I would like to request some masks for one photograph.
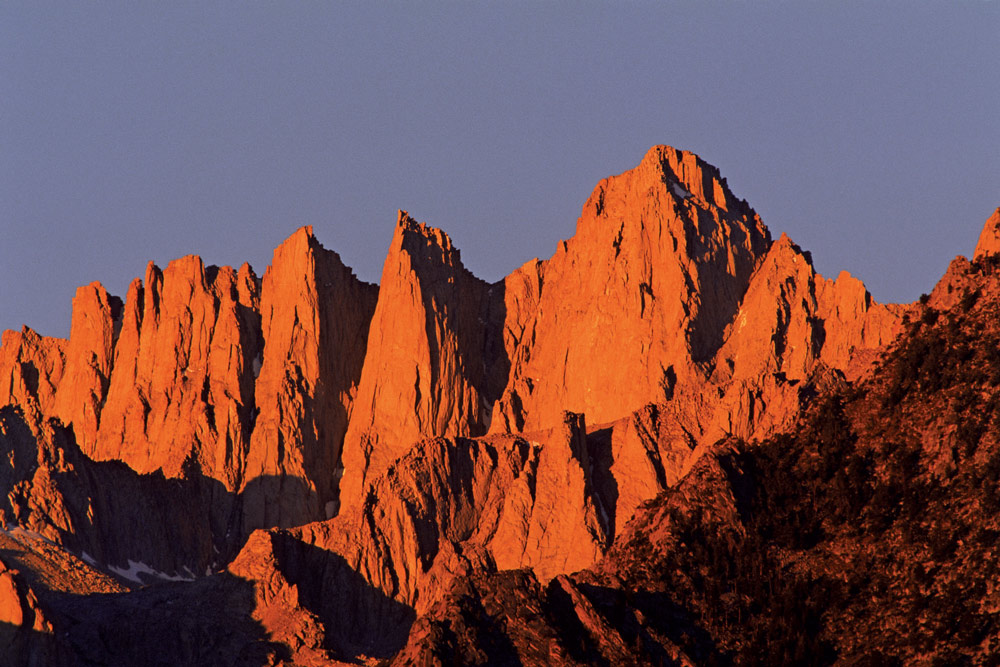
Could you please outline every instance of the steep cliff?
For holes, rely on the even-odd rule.
[[[223,483],[228,491],[237,488],[246,450],[253,407],[253,378],[251,364],[260,342],[254,315],[258,297],[257,279],[247,264],[237,272],[228,267],[206,269],[199,257],[190,256],[171,262],[163,272],[150,262],[143,281],[132,281],[125,303],[120,333],[115,345],[113,367],[94,446],[86,449],[87,439],[80,443],[88,455],[98,460],[122,460],[139,473],[161,470],[169,477],[179,477],[186,462],[196,464],[204,474]]]
[[[482,435],[488,426],[489,408],[500,389],[490,370],[503,356],[495,305],[503,291],[474,277],[464,266],[449,237],[441,231],[418,223],[401,210],[384,268],[355,409],[345,440],[341,500],[347,505],[361,503],[365,483],[379,474],[422,437]]]
[[[73,300],[71,335],[65,352],[66,366],[63,377],[59,384],[53,412],[63,423],[72,426],[77,442],[84,451],[93,452],[96,448],[100,417],[109,388],[115,343],[120,329],[123,305],[120,299],[109,294],[99,282],[79,287]]]
[[[256,377],[254,388],[255,410],[248,426],[252,431],[242,486],[246,530],[268,526],[290,526],[328,517],[336,512],[341,449],[357,394],[378,287],[359,281],[334,252],[323,249],[308,226],[297,231],[274,252],[274,258],[263,279],[260,308],[263,350],[249,362]]]

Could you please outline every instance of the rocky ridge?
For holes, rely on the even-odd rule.
[[[1000,480],[1000,372],[995,351],[1000,343],[1000,256],[992,252],[971,261],[958,257],[930,295],[911,310],[903,331],[860,381],[838,380],[823,389],[787,432],[752,444],[732,437],[710,446],[681,480],[642,505],[607,554],[590,568],[543,583],[530,572],[481,572],[459,580],[412,627],[405,646],[391,664],[485,664],[488,660],[528,664],[990,664],[999,649],[1000,599],[992,582],[1000,565],[995,552],[997,491]]]
[[[162,593],[162,600],[193,600],[192,586],[223,606],[239,598],[240,646],[217,648],[305,664],[424,655],[415,636],[444,641],[438,618],[487,603],[498,581],[515,581],[511,600],[557,591],[547,605],[570,606],[593,634],[609,626],[585,587],[565,575],[597,567],[636,529],[628,521],[670,488],[703,489],[720,439],[759,441],[783,432],[822,394],[864,379],[920,306],[882,306],[846,272],[831,281],[815,273],[809,255],[784,236],[776,242],[748,204],[731,193],[718,171],[693,154],[659,145],[633,170],[600,182],[584,207],[575,234],[546,261],[533,260],[492,286],[470,274],[447,235],[400,212],[379,287],[362,283],[304,227],[283,242],[261,281],[250,268],[205,267],[196,256],[174,261],[163,271],[151,264],[121,302],[95,283],[77,291],[70,340],[43,338],[28,329],[5,333],[0,358],[3,446],[14,454],[1,474],[5,519],[113,572],[146,568],[160,576],[198,578]],[[648,641],[636,628],[603,635],[605,660],[629,655],[628,642]],[[85,617],[86,603],[38,592],[38,599],[73,618]],[[110,603],[98,618],[111,620],[160,593]],[[562,645],[553,630],[554,655],[567,662],[597,655]],[[664,657],[683,662],[688,648],[659,639]],[[130,648],[104,660],[138,659]],[[222,654],[191,650],[194,662]]]

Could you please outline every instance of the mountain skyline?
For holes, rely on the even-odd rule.
[[[693,153],[658,144],[627,172],[598,181],[584,204],[576,232],[547,260],[527,263],[493,284],[469,272],[449,234],[399,211],[379,286],[363,282],[305,226],[283,240],[262,276],[248,267],[211,267],[194,255],[147,267],[121,300],[94,281],[76,291],[69,340],[7,330],[0,344],[0,640],[12,664],[443,664],[789,664],[930,659],[980,662],[997,652],[998,594],[987,585],[996,568],[996,501],[1000,475],[1000,319],[1000,207],[983,223],[973,259],[955,258],[930,294],[910,304],[881,304],[852,275],[822,276],[808,253],[783,233],[776,239],[753,208],[730,189],[722,172]]]
[[[256,7],[177,5],[158,9],[5,3],[0,10],[0,139],[4,148],[0,166],[0,330],[30,325],[45,335],[69,336],[70,301],[77,287],[97,279],[120,298],[146,265],[197,253],[209,264],[266,268],[272,250],[296,228],[307,225],[365,281],[378,281],[398,208],[451,234],[472,274],[494,282],[535,256],[546,260],[573,232],[592,183],[628,169],[649,145],[664,142],[692,151],[723,169],[736,196],[749,199],[776,236],[785,231],[812,254],[820,273],[849,270],[882,302],[910,302],[929,290],[955,254],[971,255],[980,224],[994,209],[1000,166],[995,37],[1000,21],[997,3],[927,4],[915,7],[860,3],[846,8],[632,3],[628,11],[601,5],[398,7]]]

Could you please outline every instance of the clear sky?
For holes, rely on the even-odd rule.
[[[971,254],[981,227],[1000,199],[1000,2],[987,0],[936,2],[420,2],[188,2],[54,3],[33,1],[0,3],[0,328],[32,327],[46,335],[68,335],[74,288],[97,279],[119,296],[150,259],[164,267],[170,259],[194,252],[215,265],[250,262],[262,276],[275,245],[306,223],[364,279],[377,282],[399,207],[450,234],[473,273],[495,281],[531,257],[551,257],[558,240],[572,235],[582,205],[598,179],[634,167],[651,145],[663,143],[694,151],[719,168],[736,194],[754,205],[776,238],[783,231],[812,254],[820,272],[834,277],[843,268],[863,279],[879,301],[911,301],[930,289],[955,254]]]

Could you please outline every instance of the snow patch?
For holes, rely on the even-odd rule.
[[[671,184],[674,193],[680,198],[685,199],[691,196],[691,193],[686,190],[678,183],[675,182]]]
[[[128,561],[129,566],[128,569],[118,568],[114,566],[108,566],[109,570],[126,579],[142,585],[148,584],[140,577],[143,575],[162,581],[195,581],[195,576],[185,566],[184,570],[185,574],[170,575],[156,570],[142,562],[137,562],[130,559]]]
[[[252,364],[253,374],[255,379],[259,377],[260,371],[262,366],[262,362],[261,355],[259,354],[253,359]]]
[[[91,566],[97,566],[95,559],[86,552],[84,550],[81,554],[81,559],[86,563]]]

